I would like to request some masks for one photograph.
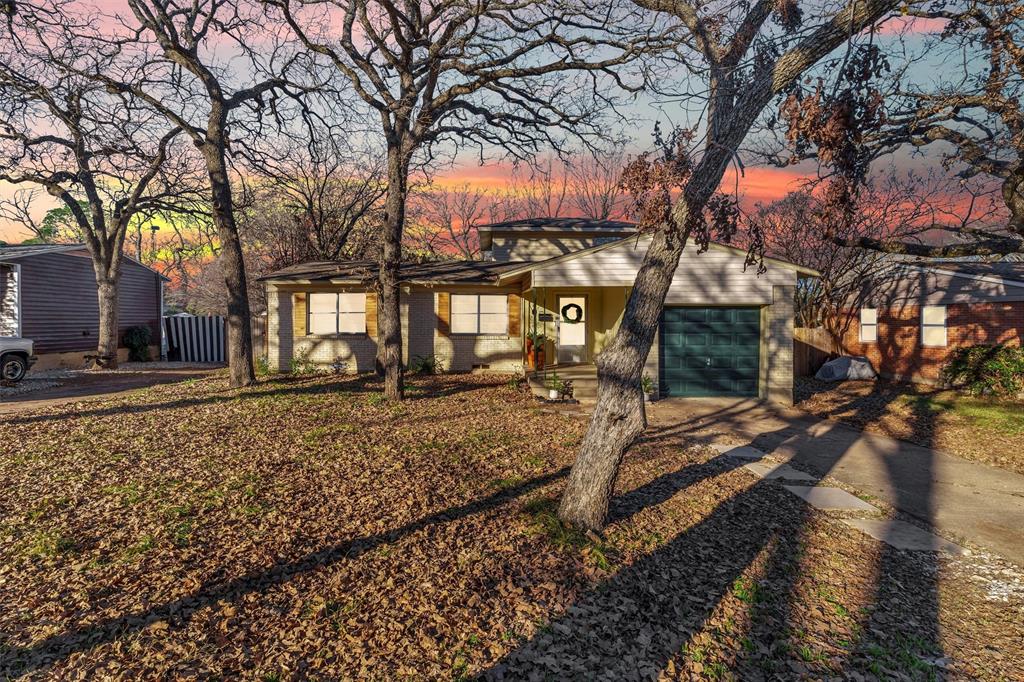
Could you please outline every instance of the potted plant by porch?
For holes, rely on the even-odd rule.
[[[559,377],[557,373],[552,373],[548,380],[549,400],[557,400],[561,397],[564,386],[562,379]]]
[[[529,369],[542,369],[545,365],[545,360],[544,349],[547,339],[544,333],[535,330],[527,334],[527,364]]]
[[[648,374],[644,374],[641,379],[641,387],[644,401],[647,402],[653,401],[656,397],[656,388],[653,380]]]

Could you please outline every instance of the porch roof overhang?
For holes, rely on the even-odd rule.
[[[520,268],[522,262],[474,261],[438,261],[423,263],[403,263],[399,269],[398,284],[428,286],[451,285],[471,285],[496,286],[500,284],[501,276],[506,271]],[[299,264],[269,274],[257,280],[270,284],[334,284],[367,286],[376,281],[379,267],[376,261],[325,261]]]

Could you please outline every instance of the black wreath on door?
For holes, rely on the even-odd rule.
[[[580,305],[573,303],[569,303],[562,307],[560,312],[563,320],[570,323],[577,323],[581,321],[583,316],[583,310]]]

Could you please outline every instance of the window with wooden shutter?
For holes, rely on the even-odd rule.
[[[446,292],[439,292],[437,295],[437,302],[438,332],[443,336],[447,336],[451,333],[450,320],[450,295]]]
[[[307,329],[306,294],[302,293],[297,293],[292,296],[293,319],[293,336],[307,336]]]
[[[451,294],[450,299],[450,329],[452,334],[473,335],[504,336],[508,334],[509,321],[508,316],[509,307],[507,295],[475,294]]]
[[[519,337],[521,334],[521,298],[519,294],[508,294],[507,301],[508,327],[507,335],[511,337]]]
[[[366,294],[365,307],[366,312],[365,317],[365,325],[366,333],[371,339],[376,339],[378,335],[377,298],[376,292],[369,292]]]
[[[336,293],[317,292],[308,294],[307,308],[308,312],[307,332],[311,335],[324,336],[354,334],[362,334],[366,332],[366,316],[367,296],[366,292],[352,292]]]

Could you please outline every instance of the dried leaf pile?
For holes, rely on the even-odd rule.
[[[797,400],[800,408],[818,416],[851,424],[859,428],[947,452],[968,459],[981,462],[1024,474],[1024,402],[971,396],[948,390],[938,390],[922,385],[911,385],[881,381],[855,381],[833,384],[809,378],[797,379]]]
[[[222,377],[160,386],[115,399],[0,418],[0,677],[81,679],[232,678],[262,679],[618,679],[913,678],[956,677],[1014,679],[1024,667],[1020,599],[990,601],[965,571],[930,554],[895,552],[804,506],[773,483],[760,482],[709,450],[675,441],[649,441],[633,449],[624,466],[606,538],[583,536],[558,524],[553,507],[586,424],[576,417],[539,411],[527,394],[499,377],[417,378],[400,406],[384,402],[377,384],[365,378],[326,377],[278,380],[240,391],[228,390]]]

